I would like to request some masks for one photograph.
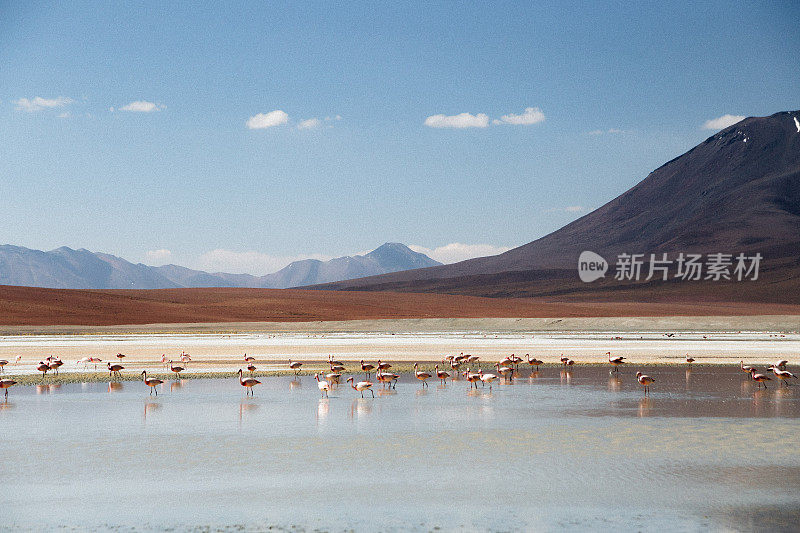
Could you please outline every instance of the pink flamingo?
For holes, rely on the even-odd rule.
[[[637,375],[637,380],[640,384],[644,386],[644,391],[645,395],[648,395],[650,385],[655,382],[655,379],[647,375],[645,375],[641,372],[637,372],[636,377]]]
[[[156,387],[159,385],[164,383],[163,380],[158,379],[154,378],[148,378],[145,370],[143,370],[141,374],[143,376],[143,380],[146,385],[150,387],[150,394],[151,396],[155,390],[156,397],[158,394]]]
[[[246,387],[246,395],[254,395],[253,390],[254,386],[261,383],[260,381],[256,379],[251,377],[243,378],[243,372],[240,368],[238,372],[239,381],[240,385]]]
[[[752,379],[758,383],[759,389],[762,384],[766,390],[767,388],[766,381],[770,381],[772,379],[767,376],[763,374],[757,373],[756,368],[751,368],[750,374]]]
[[[428,386],[426,380],[432,377],[430,373],[418,371],[418,363],[414,363],[414,369],[415,377],[422,382],[423,388]]]
[[[4,389],[5,391],[5,399],[7,402],[8,394],[8,389],[13,386],[17,384],[17,382],[13,380],[9,379],[2,379],[4,380],[0,380],[0,389]]]
[[[362,381],[354,384],[354,380],[353,377],[349,377],[347,380],[351,385],[351,387],[361,393],[361,397],[364,398],[363,392],[368,389],[372,394],[373,399],[375,396],[374,392],[371,388],[373,385],[373,383],[368,381]]]

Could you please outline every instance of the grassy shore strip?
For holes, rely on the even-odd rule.
[[[15,375],[11,374],[0,374],[0,379],[12,379],[22,386],[41,385],[57,385],[73,383],[95,383],[142,381],[141,371],[132,370],[123,373],[119,376],[110,377],[107,372],[62,372],[57,375],[48,375],[43,378],[40,374]],[[181,373],[179,380],[198,379],[237,379],[238,369],[234,371],[216,371]],[[649,367],[680,367],[689,368],[686,363],[647,363],[639,364],[632,362],[626,364],[628,368]],[[291,370],[276,370],[256,371],[252,377],[270,377],[291,376],[296,373]],[[413,374],[413,362],[392,363],[390,372],[402,374]],[[148,372],[146,376],[168,382],[177,380],[173,372]],[[302,370],[297,375],[304,376],[312,376],[318,372],[325,374],[330,372],[329,368],[321,366]],[[343,372],[343,381],[350,376],[360,379],[364,378],[364,372],[354,366]],[[432,372],[435,365],[439,364],[440,369],[453,373],[451,369],[443,367],[439,362],[420,362],[420,371]],[[570,372],[577,372],[583,367],[609,366],[608,363],[582,363],[570,368]],[[562,364],[549,363],[540,365],[540,370],[563,369]],[[518,377],[526,378],[531,370],[526,363],[520,366]],[[720,364],[695,364],[691,368],[718,368]],[[495,370],[494,364],[483,363],[480,367],[487,373]],[[251,373],[245,372],[244,377],[251,377]],[[373,371],[370,375],[371,380],[375,380]],[[478,367],[473,365],[472,370],[477,371]],[[460,372],[467,368],[462,366]]]

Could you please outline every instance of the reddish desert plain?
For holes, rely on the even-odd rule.
[[[100,326],[164,324],[255,322],[292,322],[448,318],[679,317],[720,316],[800,315],[800,305],[753,302],[675,301],[572,301],[562,302],[533,298],[490,298],[443,294],[301,290],[221,288],[146,290],[77,290],[0,286],[0,326],[58,326],[67,325]]]

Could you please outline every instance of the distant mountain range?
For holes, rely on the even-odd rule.
[[[113,255],[63,247],[47,252],[9,245],[0,245],[0,285],[10,285],[55,288],[86,289],[148,289],[209,287],[285,288],[332,282],[354,278],[440,265],[442,264],[399,243],[387,243],[364,255],[341,257],[326,261],[310,259],[294,262],[277,272],[263,276],[243,274],[210,273],[173,265],[154,267],[139,263],[134,264]]]
[[[686,153],[662,165],[634,187],[598,209],[544,237],[501,254],[410,272],[402,272],[321,285],[320,289],[432,292],[486,296],[524,296],[584,300],[636,299],[640,301],[738,300],[800,303],[800,111],[787,111],[764,117],[749,117],[715,134]],[[595,251],[610,262],[620,254],[670,254],[673,259],[681,252],[706,254],[725,253],[761,254],[763,258],[759,280],[745,283],[660,281],[615,282],[613,269],[605,278],[589,285],[580,281],[577,274],[578,256],[585,250]]]

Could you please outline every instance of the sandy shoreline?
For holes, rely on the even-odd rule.
[[[723,332],[749,331],[768,332],[800,332],[800,315],[776,315],[733,316],[591,317],[531,318],[425,318],[290,322],[254,322],[166,323],[96,326],[77,325],[21,326],[0,325],[0,336],[15,335],[65,335],[182,333],[201,334],[230,333],[278,333],[295,332],[300,333],[395,332],[461,332],[466,331],[493,332],[566,332],[573,331],[596,332]]]
[[[190,369],[209,372],[231,372],[242,366],[244,353],[255,356],[263,370],[278,370],[289,359],[304,361],[324,361],[330,354],[343,361],[378,360],[404,362],[435,362],[447,355],[465,353],[479,356],[483,362],[495,362],[512,353],[535,357],[555,364],[563,353],[579,364],[607,362],[606,352],[625,356],[634,364],[680,364],[689,353],[701,364],[733,364],[742,360],[761,365],[785,358],[793,364],[800,363],[800,316],[760,316],[755,317],[711,317],[522,319],[426,319],[299,323],[190,324],[111,327],[62,326],[2,328],[0,339],[0,358],[11,362],[5,369],[7,374],[35,372],[35,364],[49,355],[58,356],[66,363],[62,371],[77,371],[76,361],[88,355],[115,362],[117,352],[126,354],[123,364],[136,368],[158,369],[162,353],[177,361],[182,350],[191,353]],[[17,356],[22,356],[21,364],[13,364]]]

